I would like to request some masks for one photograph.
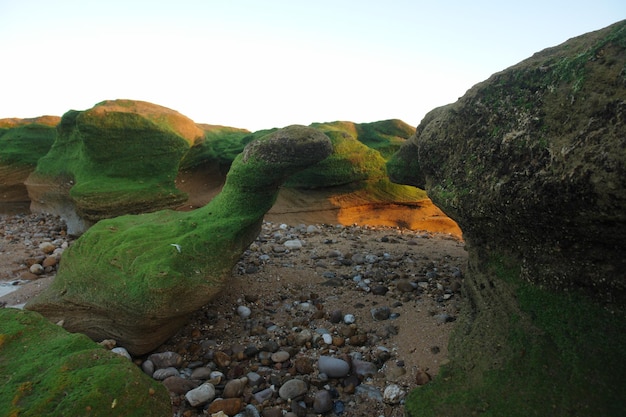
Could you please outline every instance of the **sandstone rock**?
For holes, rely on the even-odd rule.
[[[146,102],[126,100],[104,101],[85,111],[68,111],[58,123],[56,140],[49,153],[38,161],[37,168],[25,182],[32,202],[31,209],[36,212],[46,212],[58,214],[67,222],[69,234],[80,234],[91,224],[101,219],[174,207],[184,201],[188,197],[176,188],[174,182],[182,157],[196,141],[204,137],[204,132],[190,119],[170,109]]]
[[[598,415],[618,414],[626,405],[624,381],[615,377],[626,373],[626,338],[621,330],[626,327],[626,258],[623,253],[626,244],[626,95],[623,70],[626,64],[626,20],[606,28],[571,39],[564,44],[542,51],[472,87],[458,102],[432,110],[387,166],[393,180],[425,188],[433,202],[461,225],[469,255],[469,268],[464,280],[464,296],[468,301],[450,345],[450,374],[465,376],[455,390],[479,392],[490,413],[501,415],[534,413],[538,404],[555,401],[561,409],[583,414],[589,409]],[[428,400],[422,401],[423,390],[417,390],[406,403],[407,415],[436,414],[441,405],[450,411],[449,415],[463,415],[464,404],[437,403],[426,411],[423,404],[433,398],[449,399],[457,394],[444,384],[429,392]],[[498,375],[497,380],[477,384],[473,382],[487,374]],[[504,386],[516,403],[501,400]],[[558,386],[571,387],[557,394],[551,390]],[[585,395],[578,394],[575,386],[584,387]],[[611,368],[601,358],[611,358]],[[619,335],[606,339],[601,334]]]
[[[4,383],[0,392],[0,407],[5,415],[22,415],[25,411],[36,410],[39,415],[85,415],[86,410],[113,410],[121,415],[172,416],[169,396],[163,386],[142,373],[139,368],[127,359],[107,350],[83,335],[68,333],[59,326],[50,323],[37,313],[10,308],[1,308],[0,313],[0,348],[2,359],[0,378]]]
[[[233,163],[222,192],[203,208],[190,212],[163,211],[137,216],[124,216],[99,222],[66,250],[56,278],[47,290],[27,304],[26,308],[40,312],[54,322],[63,320],[67,329],[74,332],[83,332],[94,339],[113,338],[135,355],[144,354],[158,346],[177,331],[190,314],[211,300],[220,290],[240,256],[257,235],[265,213],[273,204],[278,188],[288,176],[327,157],[332,149],[328,138],[315,129],[292,125],[249,144]]]

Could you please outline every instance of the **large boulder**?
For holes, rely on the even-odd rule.
[[[35,212],[45,212],[59,215],[67,222],[69,233],[80,234],[98,220],[126,214],[147,212],[177,206],[187,199],[187,195],[176,188],[175,183],[180,161],[195,141],[202,138],[205,133],[192,120],[170,109],[146,102],[126,100],[115,100],[100,102],[92,108],[84,111],[68,111],[62,118],[57,128],[57,138],[47,155],[39,160],[36,171],[30,175],[26,182],[31,201],[31,210]]]
[[[128,359],[105,349],[82,334],[71,334],[36,313],[10,308],[0,309],[0,380],[2,384],[0,391],[0,415],[29,417],[48,416],[53,417],[76,416],[137,416],[172,416],[172,411],[169,395],[163,385],[150,378]]]
[[[141,215],[129,215],[98,222],[76,241],[65,253],[56,278],[45,292],[27,304],[25,308],[39,312],[54,322],[62,321],[67,330],[84,333],[96,340],[112,338],[134,354],[147,353],[161,344],[184,324],[190,314],[212,299],[221,289],[242,253],[257,236],[264,216],[274,202],[280,186],[288,176],[324,159],[330,154],[332,147],[327,137],[316,129],[299,126],[290,126],[250,143],[233,163],[222,191],[206,206],[191,212],[178,212],[167,210]]]
[[[626,407],[626,333],[626,274],[626,69],[626,20],[604,29],[575,38],[561,45],[543,51],[473,87],[455,103],[434,110],[425,117],[413,136],[387,165],[393,180],[426,189],[432,201],[461,225],[469,253],[469,268],[465,281],[466,309],[450,345],[452,363],[437,381],[425,389],[416,390],[406,403],[409,415],[465,415],[487,413],[491,415],[620,415]]]
[[[5,206],[10,205],[27,205],[30,201],[26,187],[24,183],[28,176],[35,170],[38,159],[42,157],[49,151],[56,137],[56,126],[61,119],[57,116],[42,116],[37,118],[27,119],[0,119],[0,204]]]

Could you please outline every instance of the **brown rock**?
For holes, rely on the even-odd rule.
[[[231,359],[229,355],[224,352],[220,351],[214,353],[214,361],[219,368],[226,368],[230,365],[231,361]]]
[[[43,260],[42,265],[44,268],[49,267],[53,267],[57,265],[58,261],[55,256],[48,256]]]
[[[225,399],[217,399],[212,402],[209,406],[208,411],[209,415],[222,411],[226,415],[233,416],[238,413],[242,409],[243,405],[242,399],[238,398],[227,398]]]

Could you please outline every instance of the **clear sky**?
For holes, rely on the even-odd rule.
[[[512,0],[425,0],[254,0],[0,0],[0,118],[60,115],[71,109],[84,110],[103,100],[121,98],[142,100],[172,108],[200,123],[219,124],[256,130],[289,125],[340,120],[367,122],[397,118],[415,127],[430,109],[458,100],[471,86],[545,48],[557,45],[572,37],[604,27],[626,18],[626,0]]]

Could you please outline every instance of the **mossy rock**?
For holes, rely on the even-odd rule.
[[[626,20],[603,29],[574,38],[558,46],[546,49],[474,86],[455,103],[435,109],[426,115],[413,136],[387,164],[392,180],[426,189],[432,201],[461,226],[471,260],[465,282],[465,310],[450,343],[451,363],[432,385],[415,391],[407,401],[407,411],[411,416],[517,415],[620,415],[626,407],[625,384],[626,342],[621,329],[626,328],[626,256],[626,103]]]
[[[46,291],[27,304],[26,308],[40,312],[54,322],[63,320],[66,330],[85,333],[96,340],[111,338],[135,354],[146,353],[157,347],[178,330],[190,314],[211,300],[222,288],[242,253],[257,236],[264,216],[275,201],[279,188],[288,176],[326,158],[332,149],[329,139],[317,130],[301,126],[291,126],[272,133],[249,144],[233,163],[222,191],[206,206],[191,212],[162,211],[140,215],[131,215],[100,221],[79,238],[65,253],[54,281]]]
[[[49,116],[31,119],[0,119],[0,203],[24,203],[29,201],[28,193],[24,182],[35,169],[38,160],[48,153],[56,137],[56,125],[61,118]]]
[[[173,207],[184,201],[188,197],[174,186],[181,159],[195,142],[205,134],[192,120],[170,109],[141,101],[116,100],[103,102],[86,111],[69,111],[62,118],[57,128],[58,132],[57,138],[47,155],[40,159],[36,170],[26,181],[33,198],[33,210],[52,212],[67,218],[67,206],[73,206],[78,218],[89,224],[99,220],[125,214],[138,213]],[[63,198],[67,200],[66,207],[58,207]]]
[[[126,358],[108,351],[82,334],[71,334],[34,312],[6,308],[0,310],[0,385],[0,415],[20,417],[39,416],[61,417],[72,416],[138,416],[171,416],[172,412],[169,395],[163,385],[144,374],[139,368]]]

